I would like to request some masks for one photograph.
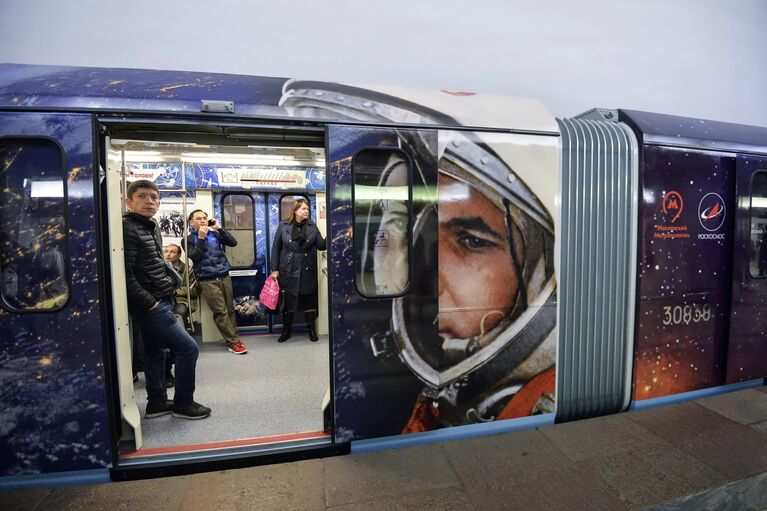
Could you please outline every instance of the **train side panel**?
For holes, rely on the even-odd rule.
[[[737,205],[735,232],[736,239],[732,249],[735,257],[732,285],[732,316],[727,365],[727,382],[732,383],[767,376],[767,288],[767,156],[739,155],[737,159],[737,181],[736,185]],[[764,142],[767,146],[767,135]]]
[[[643,152],[640,250],[638,274],[638,290],[639,296],[632,398],[639,400],[717,386],[724,383],[729,312],[729,289],[732,270],[731,256],[734,177],[734,160],[730,155],[690,149],[645,145]]]
[[[97,257],[96,212],[94,205],[94,177],[91,115],[0,113],[0,195],[0,215],[2,282],[2,307],[0,311],[0,389],[0,476],[10,476],[102,468],[112,462],[106,392]]]

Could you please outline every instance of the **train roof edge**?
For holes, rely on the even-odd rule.
[[[575,116],[575,118],[605,121],[624,122],[635,129],[645,144],[676,146],[719,151],[767,154],[767,128],[762,127],[650,112],[625,109],[593,108]]]
[[[359,122],[364,124],[399,125],[403,124],[427,127],[469,127],[538,133],[557,134],[558,130],[554,117],[546,107],[538,100],[457,91],[359,85],[269,77],[183,71],[168,71],[140,69],[0,64],[0,108],[42,109],[201,113],[201,101],[234,102],[235,115],[241,116],[324,122]],[[291,114],[286,106],[290,101],[306,106],[324,102],[321,108],[301,108],[301,115]]]

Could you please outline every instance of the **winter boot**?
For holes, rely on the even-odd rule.
[[[306,319],[306,323],[310,338],[311,342],[318,342],[318,337],[315,329],[315,325],[316,313],[314,312],[306,312],[305,315]]]
[[[283,328],[282,332],[277,341],[279,343],[284,342],[290,338],[291,334],[291,329],[293,316],[293,312],[289,312],[282,315],[283,324]]]

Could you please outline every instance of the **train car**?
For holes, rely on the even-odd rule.
[[[524,428],[620,412],[763,383],[767,370],[764,307],[767,291],[767,129],[632,111],[595,109],[573,119],[557,119],[538,101],[453,91],[434,91],[206,73],[12,65],[0,65],[0,386],[0,485],[4,487],[144,478],[317,457]],[[155,182],[161,192],[161,206],[155,218],[165,241],[188,249],[186,216],[197,208],[206,211],[239,241],[228,253],[239,336],[248,344],[249,354],[235,357],[226,351],[205,301],[192,298],[188,327],[200,345],[196,396],[214,411],[202,421],[144,417],[144,377],[136,378],[141,340],[127,307],[122,221],[128,184],[141,178]],[[283,325],[258,299],[272,264],[271,250],[277,225],[299,197],[309,200],[312,220],[327,239],[327,250],[305,264],[318,267],[318,342],[312,344],[300,330],[286,344],[274,342]],[[194,285],[188,277],[183,286],[190,296]]]

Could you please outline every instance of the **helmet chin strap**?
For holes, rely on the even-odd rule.
[[[472,355],[477,350],[480,345],[480,339],[486,335],[486,328],[485,324],[487,319],[492,316],[500,316],[502,320],[506,315],[503,311],[496,309],[484,314],[480,321],[479,327],[480,331],[479,335],[475,335],[468,338],[461,338],[449,337],[444,339],[442,343],[442,349],[447,360],[451,362],[456,362],[462,360],[468,356]]]

